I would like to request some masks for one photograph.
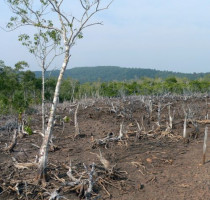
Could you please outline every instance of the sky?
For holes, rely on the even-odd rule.
[[[95,16],[94,21],[103,21],[103,26],[99,25],[90,27],[83,32],[84,38],[77,41],[71,52],[71,56],[68,68],[90,66],[114,66],[138,68],[148,68],[162,70],[191,73],[196,72],[210,72],[210,1],[204,0],[132,0],[114,0],[110,8]],[[30,32],[29,28],[25,29],[19,29],[13,32],[6,32],[0,29],[0,60],[3,60],[7,65],[12,66],[22,59],[30,64],[30,70],[41,70],[33,56],[28,51],[18,40],[18,35],[26,32]],[[0,0],[0,26],[4,27],[12,14],[5,2]],[[65,0],[69,3],[72,2],[71,6],[68,10],[74,14],[78,8],[75,2],[80,0]],[[63,62],[61,56],[52,64],[52,68],[59,68]]]

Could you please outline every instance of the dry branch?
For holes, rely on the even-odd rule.
[[[85,171],[81,173],[80,174],[79,178],[74,177],[72,173],[71,161],[70,163],[69,170],[67,173],[68,176],[71,181],[69,182],[67,181],[63,182],[64,186],[71,186],[70,191],[75,191],[78,193],[80,197],[84,197],[88,200],[90,200],[92,196],[94,183],[95,183],[93,176],[95,172],[95,163],[92,163],[90,173],[87,166],[83,163],[83,164]],[[88,177],[88,178],[85,177],[89,176]]]
[[[18,169],[27,169],[33,167],[38,167],[38,164],[34,162],[30,163],[18,163],[16,159],[13,157],[12,158],[14,166]]]
[[[61,190],[61,188],[57,188],[59,189],[55,189],[51,194],[47,193],[50,195],[49,200],[58,200],[62,198],[64,199],[68,199],[62,196],[59,195],[61,194],[59,194]]]
[[[210,120],[208,119],[206,120],[196,120],[197,123],[202,124],[210,124]]]
[[[96,155],[99,159],[102,164],[103,164],[104,168],[108,171],[110,170],[110,162],[104,158],[99,148],[99,154],[96,153],[92,153],[91,151],[91,153]]]

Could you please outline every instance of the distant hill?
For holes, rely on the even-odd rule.
[[[204,76],[210,73],[183,73],[168,71],[162,71],[153,69],[133,68],[124,68],[113,66],[101,66],[97,67],[80,67],[69,69],[67,69],[64,75],[64,78],[70,77],[79,81],[82,83],[87,82],[92,82],[100,80],[101,81],[105,82],[112,81],[117,80],[115,81],[120,81],[138,79],[145,77],[154,78],[158,77],[165,78],[172,76],[181,77],[181,78],[185,77],[189,79],[196,79]],[[58,77],[59,73],[59,69],[54,71],[49,71],[46,73],[46,77],[52,76],[54,77]],[[35,71],[36,77],[41,77],[41,71]]]

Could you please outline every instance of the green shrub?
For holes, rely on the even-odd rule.
[[[32,135],[33,133],[33,132],[30,126],[26,125],[28,126],[24,126],[24,130],[29,134],[27,135]]]

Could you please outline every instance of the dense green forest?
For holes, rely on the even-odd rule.
[[[60,102],[67,101],[74,101],[75,99],[79,99],[87,97],[121,97],[129,95],[161,95],[169,93],[181,94],[202,93],[210,93],[210,75],[206,73],[206,75],[197,79],[191,80],[187,78],[183,78],[172,76],[165,78],[155,77],[157,78],[135,78],[134,80],[126,81],[110,81],[108,82],[99,80],[94,82],[80,82],[71,78],[67,78],[63,80],[59,97]],[[34,72],[24,69],[29,66],[24,62],[18,62],[14,67],[6,66],[4,62],[0,60],[0,113],[17,112],[22,112],[27,109],[32,105],[41,103],[41,92],[42,82],[40,77],[36,77]],[[46,87],[45,96],[47,101],[51,103],[53,96],[57,79],[54,77],[48,77],[46,80]]]
[[[165,78],[173,76],[181,78],[187,78],[191,80],[196,80],[194,79],[202,78],[208,74],[210,74],[210,73],[192,73],[194,74],[186,73],[180,73],[168,71],[162,71],[153,69],[131,68],[124,68],[112,66],[102,66],[98,67],[80,67],[71,69],[67,69],[64,75],[64,79],[69,77],[73,79],[77,80],[81,83],[90,82],[95,82],[99,80],[102,82],[116,81],[137,80],[144,77],[153,78],[161,78],[165,79]],[[46,73],[46,77],[58,77],[59,72],[60,71],[56,70],[54,71],[50,71]],[[35,71],[36,77],[41,77],[41,72],[39,71]]]

